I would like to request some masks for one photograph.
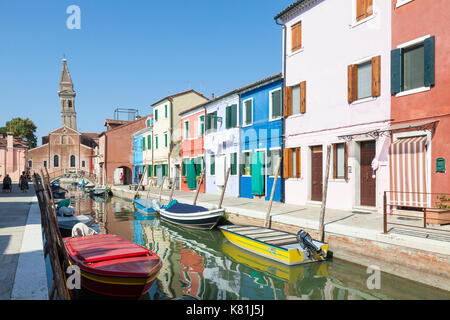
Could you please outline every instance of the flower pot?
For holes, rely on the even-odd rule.
[[[426,215],[427,223],[437,225],[441,225],[450,224],[450,208],[442,209],[436,208],[432,208],[430,209],[426,209]]]

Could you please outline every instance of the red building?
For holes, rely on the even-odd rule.
[[[392,144],[390,150],[391,190],[407,193],[396,193],[394,201],[399,205],[412,206],[434,205],[436,195],[426,196],[422,193],[450,193],[450,176],[448,172],[448,163],[450,156],[450,0],[392,0],[392,10],[391,97],[391,130]]]
[[[181,148],[180,153],[182,161],[181,190],[188,191],[197,189],[197,185],[200,181],[201,172],[204,168],[204,151],[205,117],[206,113],[205,108],[201,105],[183,111],[180,113],[181,121]],[[200,187],[199,192],[204,193],[205,187],[205,181],[203,180]]]
[[[19,178],[23,171],[27,171],[28,165],[27,161],[28,147],[27,143],[21,139],[14,138],[12,132],[8,132],[6,137],[4,139],[0,134],[0,184],[3,180],[7,173],[13,182],[18,182]]]

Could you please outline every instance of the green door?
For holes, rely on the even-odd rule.
[[[196,179],[197,175],[196,173],[195,162],[193,158],[191,161],[186,164],[187,174],[187,180],[188,188],[192,190],[197,188],[197,181]]]
[[[264,180],[265,182],[264,165],[264,152],[262,151],[257,151],[259,152],[254,152],[252,155],[252,179],[252,194],[255,195],[264,195],[265,193],[265,187]]]

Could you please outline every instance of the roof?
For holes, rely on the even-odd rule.
[[[90,133],[82,132],[81,134],[88,137],[88,138],[93,139],[98,139],[98,138],[100,134],[98,133]]]
[[[28,146],[27,142],[21,139],[15,138],[14,137],[13,146],[15,148],[28,148]],[[7,138],[4,138],[0,137],[0,147],[7,147]]]
[[[285,15],[291,11],[292,10],[303,4],[307,4],[315,1],[317,0],[297,0],[275,16],[274,19],[276,20],[281,17]]]
[[[149,116],[153,116],[151,115],[148,115],[144,116],[135,120],[130,121],[120,120],[112,120],[115,121],[125,121],[125,123],[124,124],[114,128],[112,128],[99,134],[99,138],[104,135],[114,131],[122,129],[132,124],[136,123],[140,121],[146,121]],[[112,119],[108,119],[106,120],[110,120]]]
[[[248,90],[267,83],[273,81],[278,80],[278,78],[282,79],[282,73],[279,73],[262,79],[252,83],[228,92],[217,97],[213,100],[208,101],[195,106],[189,109],[182,111],[178,114],[181,115],[188,112],[207,105],[214,102],[224,98],[225,97],[234,94],[240,94]]]
[[[151,105],[154,106],[165,100],[172,99],[178,96],[184,95],[190,93],[194,93],[208,100],[210,100],[209,99],[203,96],[204,95],[200,93],[192,89],[190,90],[189,90],[182,92],[171,95],[168,96],[162,99],[161,99],[153,104]]]
[[[130,120],[123,120],[109,119],[105,119],[105,123],[104,126],[107,126],[109,124],[114,124],[121,125],[132,121]]]

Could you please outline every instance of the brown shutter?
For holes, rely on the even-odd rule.
[[[345,180],[348,180],[348,158],[347,143],[344,143],[344,176]]]
[[[301,176],[301,148],[296,148],[296,178],[300,178]]]
[[[306,81],[304,81],[300,83],[300,113],[303,114],[306,112]]]
[[[287,117],[291,115],[292,111],[291,99],[292,95],[292,87],[285,87],[284,106],[284,116]]]
[[[380,96],[381,83],[380,75],[381,77],[381,56],[377,56],[377,57],[372,58],[372,97],[376,97]]]
[[[293,52],[297,50],[301,49],[302,43],[301,35],[302,23],[300,22],[291,27],[291,51]]]
[[[359,21],[365,18],[365,12],[366,0],[356,0],[356,21]]]
[[[332,145],[333,151],[332,149],[333,155],[333,179],[336,179],[337,177],[337,145],[335,144]]]
[[[358,93],[357,84],[358,78],[357,69],[357,65],[349,65],[348,68],[348,102],[351,103],[357,100]]]
[[[284,149],[284,153],[283,158],[284,156],[283,163],[283,172],[284,178],[289,178],[289,164],[290,160],[289,155],[289,149],[285,148],[287,149]]]

